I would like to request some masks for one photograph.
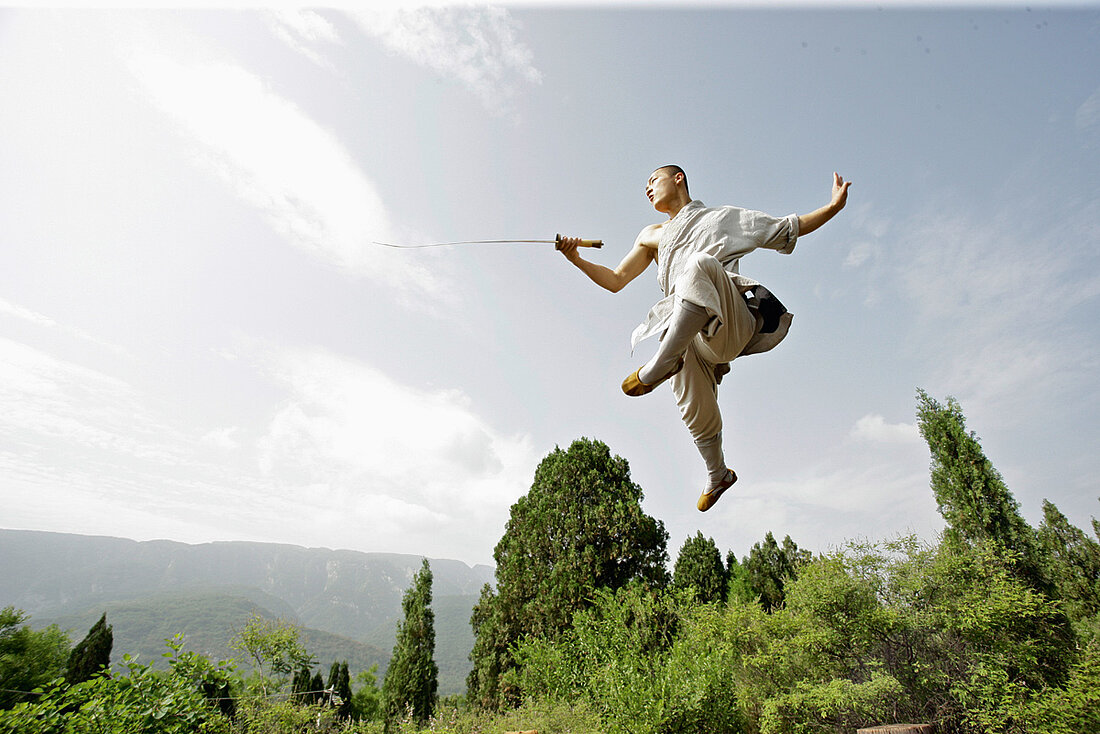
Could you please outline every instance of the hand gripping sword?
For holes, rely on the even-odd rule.
[[[522,239],[476,240],[431,243],[415,245],[404,245],[374,241],[374,244],[387,247],[403,249],[414,249],[457,245],[480,244],[525,244],[529,243],[540,244],[555,244],[557,249],[561,249],[562,234],[557,234],[554,240]],[[578,245],[582,247],[602,248],[603,244],[602,240],[582,239]]]

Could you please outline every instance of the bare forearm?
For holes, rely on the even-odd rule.
[[[626,284],[622,276],[615,271],[600,264],[588,261],[577,255],[569,260],[596,284],[614,293],[622,289]]]
[[[820,208],[808,214],[798,216],[799,232],[799,236],[803,236],[812,232],[819,228],[834,217],[843,208],[831,203],[830,204]]]
[[[799,216],[798,220],[800,237],[814,231],[830,220],[846,206],[848,192],[851,182],[845,180],[838,174],[834,172],[834,177],[831,200],[827,205],[808,214]]]
[[[614,293],[618,292],[642,272],[654,258],[653,249],[643,244],[643,235],[647,230],[643,230],[643,234],[615,269],[585,260],[577,252],[578,238],[563,237],[558,248],[566,258],[598,285]]]

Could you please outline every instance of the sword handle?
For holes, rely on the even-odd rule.
[[[582,239],[579,244],[579,247],[602,248],[603,244],[602,240]],[[555,240],[557,249],[561,250],[560,245],[562,239],[562,235],[557,233]]]

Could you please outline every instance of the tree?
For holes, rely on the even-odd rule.
[[[527,634],[553,638],[570,627],[575,612],[589,605],[596,588],[618,589],[635,580],[657,588],[667,585],[667,533],[663,524],[641,511],[642,489],[631,480],[627,460],[612,454],[604,442],[579,438],[566,451],[556,448],[538,465],[530,491],[513,505],[505,531],[495,550],[497,591],[485,588],[470,620],[475,633],[474,668],[467,679],[469,700],[476,705],[491,707],[514,698],[512,688],[502,685],[515,664],[509,649]]]
[[[1100,555],[1100,544],[1072,525],[1053,503],[1043,501],[1044,519],[1037,532],[1038,541],[1043,555],[1044,567],[1054,586],[1068,617],[1080,630],[1083,635],[1091,636],[1100,633]]]
[[[66,672],[66,679],[71,685],[83,682],[98,674],[110,666],[110,657],[113,644],[113,628],[106,623],[106,613],[104,613],[98,622],[93,625],[84,639],[74,647],[69,656]]]
[[[336,704],[338,718],[349,719],[352,706],[352,694],[347,660],[341,663],[333,662],[329,676],[328,687],[339,700]]]
[[[28,692],[53,680],[63,673],[69,653],[70,639],[54,624],[42,630],[34,630],[28,625],[23,624],[28,618],[24,612],[9,606],[0,611],[0,709],[8,709],[20,701],[28,700],[29,696],[20,691]]]
[[[268,674],[289,675],[301,667],[311,668],[314,662],[299,640],[299,628],[286,620],[270,620],[256,612],[229,645],[234,649],[247,652],[255,663],[260,677],[261,690],[267,695]]]
[[[293,675],[291,691],[294,697],[293,700],[297,703],[304,705],[311,703],[311,696],[305,695],[310,692],[311,674],[310,668],[306,665],[301,665]]]
[[[673,583],[675,587],[684,589],[693,588],[695,600],[704,603],[722,601],[726,598],[727,574],[719,549],[711,538],[705,538],[700,530],[694,537],[687,538],[681,547],[674,568]]]
[[[948,525],[945,535],[951,542],[974,543],[991,540],[1018,554],[1017,571],[1036,588],[1045,591],[1051,590],[1042,573],[1035,533],[1020,514],[1018,505],[999,473],[985,455],[975,433],[967,431],[960,404],[950,396],[945,404],[939,403],[922,390],[918,390],[918,420],[920,431],[931,451],[931,484],[940,512]]]
[[[729,550],[726,557],[726,571],[727,585],[726,600],[730,602],[752,602],[756,597],[752,590],[751,581],[747,567],[739,562],[734,551]]]
[[[357,687],[353,694],[350,715],[357,720],[375,721],[382,717],[383,711],[382,693],[377,686],[377,663],[368,670],[359,672],[355,677]]]
[[[325,687],[323,677],[320,671],[317,671],[309,681],[307,688],[309,694],[304,698],[308,704],[313,704],[320,703],[324,698],[324,691]]]
[[[798,568],[810,560],[811,554],[807,551],[798,549],[797,545],[789,536],[785,536],[782,547],[775,541],[773,534],[769,530],[763,542],[754,545],[744,563],[744,567],[749,579],[749,586],[753,595],[758,598],[766,611],[773,611],[782,606],[785,596],[785,584],[796,577]]]
[[[383,683],[383,693],[387,730],[406,711],[410,712],[413,720],[422,725],[430,717],[436,704],[438,683],[438,667],[433,659],[435,642],[434,614],[431,608],[433,578],[428,559],[423,559],[421,570],[414,577],[412,586],[406,591],[402,601],[404,620],[398,627],[395,647]]]

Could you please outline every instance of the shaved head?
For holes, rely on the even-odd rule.
[[[688,185],[686,173],[682,167],[674,164],[669,164],[658,167],[654,172],[666,172],[673,177],[677,174],[681,174],[683,177],[683,184],[686,192],[688,189]]]

